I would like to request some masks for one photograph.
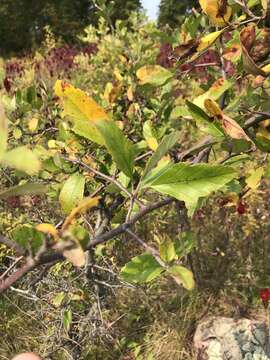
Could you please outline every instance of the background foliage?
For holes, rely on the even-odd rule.
[[[125,20],[116,21],[114,9],[105,2],[98,2],[99,19],[87,26],[67,10],[61,18],[55,15],[57,22],[43,21],[48,25],[38,41],[33,31],[21,32],[27,46],[42,40],[41,46],[24,56],[0,59],[0,128],[1,189],[0,194],[0,289],[1,293],[0,354],[6,359],[21,351],[35,351],[45,358],[58,359],[195,359],[192,340],[196,324],[207,314],[269,318],[267,304],[260,301],[260,291],[269,287],[269,154],[270,148],[269,125],[269,44],[268,9],[259,1],[248,5],[240,1],[209,6],[208,1],[202,0],[193,11],[188,10],[177,27],[175,22],[165,31],[153,23],[148,23],[142,14],[134,12]],[[64,43],[68,21],[77,19],[80,46]],[[17,46],[6,44],[6,50],[19,50],[24,40],[20,39]],[[53,2],[47,9],[51,15],[60,11]],[[7,11],[8,2],[2,3],[0,11]],[[72,9],[73,4],[66,2],[67,9]],[[162,2],[161,7],[174,4]]]

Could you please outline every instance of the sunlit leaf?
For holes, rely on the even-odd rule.
[[[199,52],[203,51],[209,47],[220,37],[223,32],[222,30],[214,32],[213,32],[201,38],[199,42],[199,47],[198,45],[197,51]]]
[[[185,201],[187,207],[193,207],[197,202],[200,197],[204,197],[210,195],[213,191],[217,191],[236,176],[236,171],[232,168],[226,166],[205,164],[198,164],[179,163],[175,164],[170,164],[166,166],[154,168],[143,181],[143,187],[145,188],[149,187],[163,194],[169,195],[179,200]]]
[[[264,173],[264,169],[263,167],[259,167],[259,168],[253,170],[249,176],[245,179],[247,186],[253,190],[255,190],[260,184],[261,179]]]
[[[193,274],[191,271],[184,267],[179,265],[175,265],[171,267],[170,267],[168,271],[174,278],[178,283],[180,285],[181,285],[188,290],[190,290],[194,289],[195,285],[195,280],[194,282]]]
[[[2,163],[7,166],[14,168],[17,170],[22,171],[30,175],[34,175],[38,173],[41,167],[40,161],[39,160],[35,153],[26,147],[22,146],[21,146],[6,152],[3,157],[2,159]]]
[[[158,86],[162,85],[174,75],[168,70],[158,65],[147,65],[142,67],[136,72],[137,77],[140,81],[140,85],[149,84]]]
[[[97,143],[102,144],[104,143],[103,139],[96,127],[96,123],[101,120],[108,120],[108,116],[104,110],[90,97],[86,93],[79,89],[78,89],[63,81],[58,80],[55,85],[54,89],[56,94],[61,100],[63,104],[64,110],[62,116],[68,116],[72,119],[74,124],[73,131],[79,135],[87,138]]]
[[[37,230],[43,233],[52,235],[55,239],[57,239],[59,238],[57,229],[51,224],[47,223],[40,223],[42,224],[38,224],[36,227]]]
[[[229,21],[232,14],[232,9],[231,7],[227,5],[227,0],[199,0],[200,5],[203,11],[209,18],[212,23],[213,24],[217,26],[223,26],[227,25]]]

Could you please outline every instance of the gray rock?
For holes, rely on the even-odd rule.
[[[213,317],[205,320],[198,325],[194,338],[194,344],[197,354],[197,360],[270,360],[270,348],[269,329],[265,323],[254,320],[245,319],[245,318],[236,320],[236,319],[221,317]]]

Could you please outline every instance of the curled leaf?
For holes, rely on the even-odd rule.
[[[48,223],[41,223],[43,224],[38,224],[36,227],[37,230],[43,233],[49,234],[52,235],[55,240],[59,240],[57,239],[59,238],[57,229],[52,225]]]
[[[89,197],[84,199],[77,205],[79,206],[75,207],[67,217],[62,227],[62,231],[67,228],[67,227],[78,214],[80,214],[84,213],[88,210],[95,206],[97,206],[99,199],[99,197],[97,197],[91,198]]]

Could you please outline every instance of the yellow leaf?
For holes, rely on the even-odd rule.
[[[223,32],[222,30],[214,32],[213,32],[207,35],[200,39],[199,44],[196,51],[201,52],[203,51],[212,45],[219,37]]]
[[[245,180],[247,185],[253,190],[255,190],[259,185],[262,177],[264,173],[264,171],[263,167],[260,167],[254,170],[253,170],[249,177]]]
[[[269,74],[270,72],[270,64],[268,64],[263,67],[262,68],[263,71],[267,74]]]
[[[84,199],[79,203],[79,205],[72,210],[65,220],[64,224],[62,226],[61,231],[65,230],[75,217],[79,214],[81,214],[85,212],[98,204],[99,198],[100,197],[95,197],[93,198],[89,197]]]
[[[123,77],[120,72],[118,68],[115,68],[114,70],[114,74],[117,80],[121,82],[123,79]]]
[[[209,18],[212,23],[217,26],[223,26],[227,25],[230,18],[232,14],[232,9],[231,7],[227,5],[227,0],[199,0],[200,5],[203,11]]]
[[[68,116],[72,118],[74,124],[73,131],[80,135],[100,144],[104,144],[104,140],[94,124],[100,120],[109,120],[109,118],[105,111],[90,97],[84,92],[61,80],[57,80],[54,89],[56,94],[61,100],[63,104],[64,110],[61,116]]]
[[[172,73],[168,70],[158,65],[146,65],[137,70],[136,75],[139,80],[141,85],[148,84],[156,85],[158,86],[163,85],[166,81],[172,77]]]
[[[206,99],[204,102],[204,105],[206,109],[212,116],[217,117],[222,117],[223,115],[223,113],[218,104],[214,100],[210,99]]]
[[[133,95],[132,85],[131,87],[130,85],[127,91],[127,97],[130,102],[133,101],[134,96]]]
[[[151,137],[150,137],[146,139],[148,145],[151,150],[156,151],[157,147],[158,147],[158,143],[156,139],[157,138]]]
[[[31,119],[30,119],[28,123],[28,127],[30,132],[34,132],[37,128],[39,120],[37,118],[33,118]]]
[[[38,225],[37,224],[36,229],[39,231],[43,233],[49,234],[53,236],[56,240],[60,238],[59,237],[57,229],[52,225],[48,223],[43,223]]]

